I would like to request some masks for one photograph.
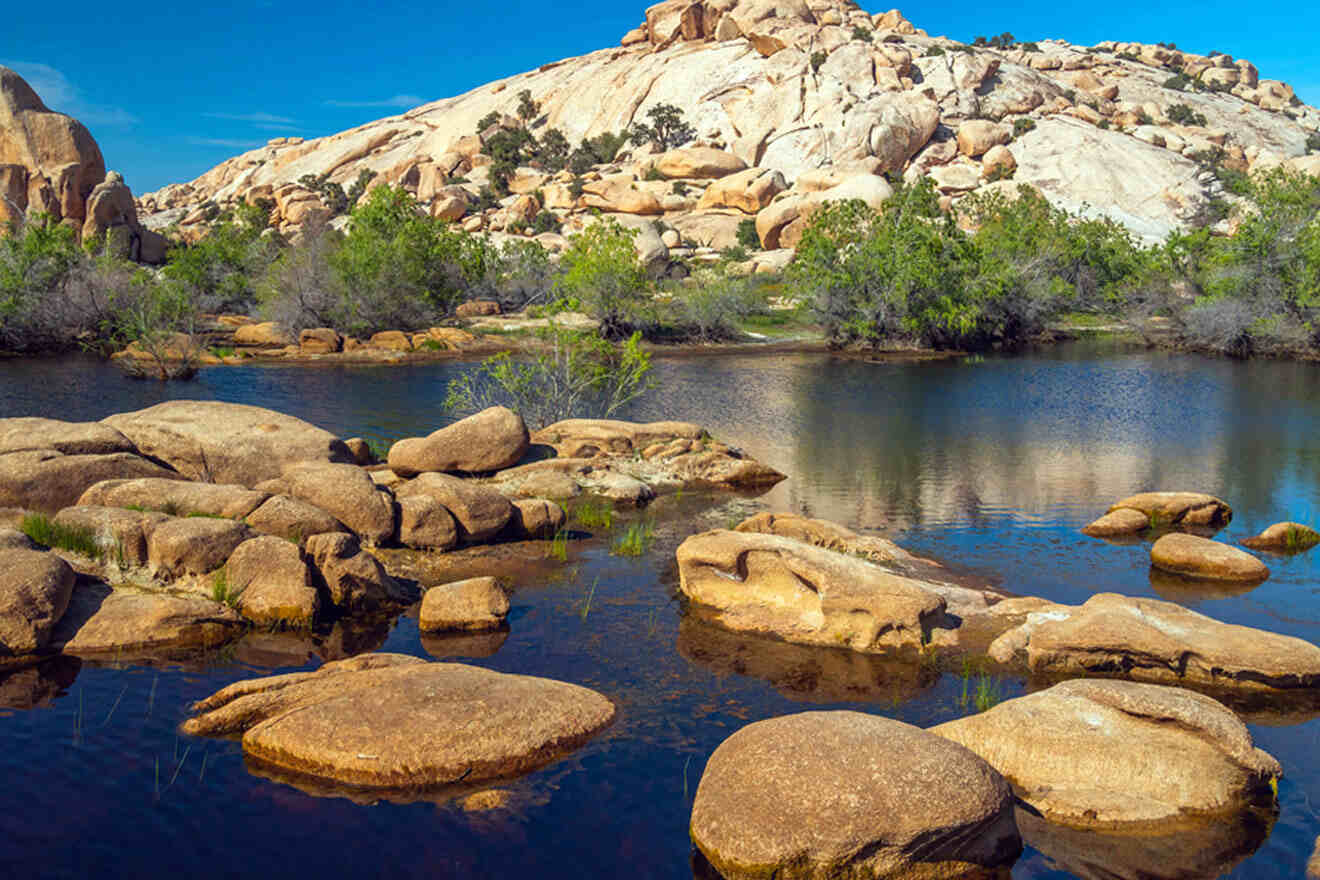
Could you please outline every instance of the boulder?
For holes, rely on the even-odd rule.
[[[574,498],[581,494],[581,488],[577,481],[566,474],[551,470],[533,471],[522,479],[512,491],[513,495],[520,498],[539,498],[559,500]]]
[[[1320,543],[1320,533],[1308,526],[1293,522],[1281,522],[1270,526],[1256,536],[1242,540],[1242,544],[1252,549],[1279,552],[1295,552],[1308,549]]]
[[[655,497],[655,491],[645,483],[631,476],[609,469],[592,471],[587,484],[592,493],[614,501],[639,507],[643,506]]]
[[[368,473],[357,465],[315,462],[304,462],[291,465],[285,469],[284,476],[290,495],[311,504],[333,516],[360,537],[372,543],[383,543],[395,535],[395,513],[392,499],[379,489]]]
[[[459,664],[431,663],[397,655],[366,655],[326,664],[314,672],[270,677],[234,684],[193,707],[198,714],[184,723],[181,730],[190,735],[221,736],[241,734],[243,751],[252,759],[290,772],[363,788],[430,788],[523,774],[554,760],[586,742],[614,719],[614,705],[600,694],[578,686],[529,676],[511,675]]]
[[[178,475],[138,455],[127,453],[65,455],[53,450],[28,450],[0,455],[0,507],[14,507],[51,514],[76,504],[88,487],[104,480],[149,477],[172,478]]]
[[[90,531],[102,549],[106,563],[113,563],[122,569],[145,566],[148,561],[148,541],[155,528],[171,519],[165,513],[129,510],[117,507],[81,506],[63,508],[53,519],[56,524],[67,528]]]
[[[712,183],[704,192],[698,206],[698,210],[707,210],[723,208],[734,209],[750,214],[755,214],[771,203],[774,197],[789,188],[781,173],[772,169],[752,168],[734,174]]]
[[[563,508],[555,502],[539,498],[513,500],[514,514],[509,525],[509,531],[513,537],[528,539],[552,539],[564,526],[567,520],[567,515]]]
[[[1222,527],[1232,520],[1232,509],[1223,501],[1213,496],[1201,493],[1160,491],[1141,493],[1118,501],[1109,508],[1109,513],[1123,509],[1137,510],[1146,515],[1150,526],[1191,526]]]
[[[35,549],[35,545],[27,535],[15,529],[0,525],[0,550],[17,549]]]
[[[746,170],[748,165],[740,158],[732,153],[707,147],[693,147],[671,150],[658,157],[653,164],[654,169],[667,179],[718,179]]]
[[[172,579],[191,574],[205,574],[221,568],[239,545],[253,536],[250,530],[242,524],[229,520],[205,517],[172,518],[155,526],[147,539],[148,564],[154,573],[165,579]]]
[[[331,328],[312,328],[302,330],[299,335],[299,346],[301,351],[306,354],[320,354],[335,353],[341,351],[343,347],[343,338],[338,332]]]
[[[140,478],[101,481],[88,488],[77,501],[79,506],[130,507],[163,512],[172,516],[185,516],[196,514],[233,519],[242,519],[255,510],[269,497],[266,493],[248,489],[240,485],[203,483],[161,478]]]
[[[384,567],[372,556],[363,550],[356,536],[339,533],[326,533],[307,538],[305,550],[325,586],[332,604],[347,612],[377,612],[408,601],[410,597],[408,591],[385,571]]]
[[[649,189],[640,186],[629,174],[618,174],[588,183],[584,186],[584,194],[581,201],[584,206],[606,212],[637,215],[658,215],[665,212],[657,195]]]
[[[883,538],[862,535],[830,521],[805,517],[798,514],[764,512],[746,519],[735,527],[736,532],[776,535],[837,552],[879,561],[907,560],[914,558],[896,544]]]
[[[421,631],[427,633],[454,631],[478,631],[498,628],[503,625],[510,608],[509,597],[494,577],[477,577],[429,588],[424,594],[419,613],[418,624]]]
[[[345,445],[351,455],[352,463],[365,468],[375,463],[375,457],[370,444],[366,439],[358,437],[344,439]]]
[[[679,438],[698,440],[707,436],[705,430],[698,425],[682,422],[664,422],[640,423],[603,419],[569,419],[554,423],[539,430],[532,435],[532,442],[553,446],[559,456],[567,458],[587,458],[602,454],[629,455],[660,442],[667,442]]]
[[[507,499],[492,488],[447,475],[435,473],[425,473],[398,488],[396,495],[400,500],[419,495],[431,498],[449,511],[457,522],[461,541],[468,543],[475,543],[489,540],[501,532],[513,516],[513,506]]]
[[[1320,647],[1299,639],[1242,626],[1226,624],[1169,602],[1104,593],[1093,596],[1081,606],[1046,605],[1028,614],[1024,623],[1000,635],[988,650],[999,663],[1023,662],[1033,674],[1061,677],[1114,677],[1155,683],[1174,684],[1217,693],[1282,695],[1313,690],[1320,685]]]
[[[373,334],[366,345],[373,348],[395,351],[406,352],[411,351],[413,347],[408,335],[400,331],[383,331]]]
[[[1146,513],[1130,508],[1120,508],[1104,515],[1080,530],[1085,534],[1094,537],[1116,537],[1136,534],[1144,531],[1150,527],[1150,520]]]
[[[75,573],[65,561],[55,554],[16,547],[0,550],[0,657],[37,653],[45,648],[55,626],[67,609],[75,581]]]
[[[243,620],[236,612],[213,601],[155,594],[143,594],[92,587],[80,587],[75,593],[63,619],[52,635],[52,645],[67,654],[78,656],[110,656],[122,659],[127,655],[176,652],[215,647],[234,639],[244,628]]]
[[[756,229],[763,248],[767,250],[773,250],[787,245],[781,244],[781,236],[784,230],[798,219],[805,201],[802,196],[790,195],[771,203],[756,215]]]
[[[494,301],[486,300],[475,300],[459,304],[454,312],[457,318],[468,318],[490,316],[497,316],[501,314],[500,304]]]
[[[962,746],[901,722],[851,711],[801,713],[752,723],[730,736],[710,755],[694,798],[690,830],[692,841],[721,877],[733,880],[772,877],[788,880],[831,877],[950,877],[1008,867],[1022,851],[1014,817],[1010,786],[990,765]]]
[[[526,454],[530,443],[528,430],[521,416],[508,408],[498,406],[489,408],[436,431],[424,438],[410,438],[397,442],[391,447],[388,459],[391,470],[404,478],[427,472],[483,472],[499,470],[513,466]]]
[[[315,505],[284,494],[277,494],[272,496],[246,517],[246,522],[254,531],[299,543],[316,534],[347,531],[346,527],[331,515]]]
[[[1009,176],[1016,170],[1017,162],[1013,154],[1006,146],[996,145],[987,150],[982,158],[981,167],[981,176],[990,179],[1003,178]]]
[[[1248,729],[1233,712],[1209,697],[1178,688],[1119,681],[1077,680],[1001,703],[988,711],[931,728],[931,732],[960,743],[983,757],[1011,783],[1019,797],[1050,821],[1068,825],[1103,828],[1138,827],[1147,832],[1158,824],[1196,817],[1234,814],[1251,805],[1272,806],[1275,797],[1270,787],[1282,773],[1279,763],[1253,745]]]
[[[927,640],[930,629],[942,620],[947,602],[921,582],[899,576],[863,560],[776,535],[715,530],[689,537],[676,550],[681,590],[699,614],[730,630],[772,635],[793,643],[848,648],[859,652],[880,653],[896,649],[919,649]]]
[[[65,455],[101,455],[117,453],[135,454],[137,450],[129,439],[112,428],[96,422],[67,422],[44,418],[21,417],[0,419],[0,454],[31,450],[54,450]]]
[[[441,503],[426,495],[420,494],[399,499],[400,522],[399,537],[400,543],[413,549],[444,551],[456,547],[460,541],[458,525],[453,516]]]
[[[294,344],[294,337],[287,328],[278,322],[264,322],[244,325],[234,329],[233,340],[235,344],[244,346],[282,348]],[[299,339],[301,343],[301,334]]]
[[[1171,533],[1160,537],[1152,546],[1150,552],[1152,565],[1162,570],[1189,577],[1239,582],[1258,582],[1269,578],[1269,569],[1258,559],[1250,554],[1226,544],[1184,533]]]
[[[112,416],[102,422],[120,431],[132,441],[143,454],[165,462],[189,479],[254,486],[259,482],[281,476],[285,465],[303,461],[350,462],[351,458],[341,439],[302,420],[259,407],[215,401],[193,401],[179,400],[162,403],[140,411]],[[156,474],[134,474],[130,476],[152,476]]]
[[[320,599],[313,582],[311,572],[297,545],[278,537],[262,536],[245,541],[231,555],[226,565],[226,575],[231,588],[239,594],[238,610],[246,618],[259,625],[307,627],[313,623],[319,609]]]

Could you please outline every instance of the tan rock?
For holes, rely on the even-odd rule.
[[[277,322],[264,322],[262,323],[244,325],[235,329],[233,338],[235,343],[239,345],[266,347],[284,347],[295,343],[292,335],[287,328]]]
[[[558,500],[574,498],[581,494],[581,488],[575,479],[565,474],[549,470],[545,470],[530,473],[519,481],[516,488],[511,492],[514,496],[522,498],[541,498]]]
[[[399,499],[400,521],[399,540],[403,545],[417,549],[443,551],[456,547],[459,542],[459,532],[457,523],[452,515],[441,503],[428,496],[421,494]]]
[[[656,171],[668,179],[719,179],[745,170],[748,166],[742,159],[732,153],[707,147],[693,147],[670,150],[658,157],[653,164]]]
[[[959,151],[962,155],[974,158],[984,155],[992,146],[1007,144],[1011,138],[1011,132],[1008,127],[986,120],[970,120],[959,125],[957,137]]]
[[[127,453],[116,453],[100,455],[64,455],[53,450],[27,450],[0,455],[0,507],[12,507],[52,514],[65,507],[74,505],[90,486],[103,480],[145,477],[169,478],[177,475],[142,457]]]
[[[790,642],[847,648],[864,652],[920,648],[930,627],[943,616],[946,601],[920,582],[897,576],[868,562],[788,538],[771,535],[718,530],[691,536],[677,550],[681,589],[698,612],[730,630],[771,634]]]
[[[102,422],[124,433],[144,454],[166,462],[185,477],[251,486],[261,481],[281,476],[285,465],[300,461],[349,461],[351,457],[339,438],[302,420],[259,407],[213,401],[170,401],[136,412],[112,416]],[[113,476],[163,476],[163,474],[108,474],[103,479]]]
[[[771,250],[781,247],[781,237],[784,230],[799,218],[803,204],[802,197],[789,196],[772,203],[757,214],[756,225],[758,236],[764,249]]]
[[[1256,536],[1242,541],[1244,545],[1253,549],[1280,552],[1294,552],[1308,549],[1320,543],[1320,533],[1308,526],[1293,522],[1281,522],[1270,526]]]
[[[510,608],[509,597],[494,577],[478,577],[429,588],[424,594],[418,618],[419,630],[428,633],[451,631],[475,631],[499,628],[503,625]]]
[[[1080,680],[1068,682],[997,705],[988,711],[934,727],[930,730],[974,750],[1007,778],[1021,798],[1051,821],[1071,825],[1103,828],[1138,827],[1148,833],[1155,825],[1211,815],[1233,815],[1250,805],[1271,805],[1275,798],[1270,786],[1283,773],[1277,761],[1252,745],[1251,734],[1235,714],[1211,698],[1182,689],[1117,681]]]
[[[314,535],[306,540],[305,551],[326,587],[328,596],[334,605],[350,613],[374,613],[406,602],[411,598],[403,587],[389,575],[375,558],[363,550],[356,536],[339,533]]]
[[[513,505],[495,490],[469,481],[438,473],[425,473],[396,489],[396,495],[401,500],[418,495],[431,498],[450,512],[458,523],[461,541],[471,543],[486,541],[500,533],[513,516]]]
[[[45,648],[55,626],[66,611],[75,584],[75,573],[65,561],[55,554],[17,547],[0,550],[0,657],[35,653]]]
[[[563,508],[555,502],[539,498],[513,500],[514,514],[509,526],[510,531],[520,538],[547,539],[554,537],[565,525],[567,517]]]
[[[432,788],[461,779],[466,782],[523,774],[580,746],[614,720],[614,706],[603,696],[575,685],[454,664],[425,663],[389,655],[368,655],[325,665],[317,671],[237,683],[197,705],[199,715],[185,722],[182,730],[192,735],[242,735],[243,750],[254,759],[296,773],[368,788]]]
[[[1161,537],[1152,545],[1150,553],[1152,565],[1164,571],[1196,578],[1242,582],[1258,582],[1269,578],[1269,569],[1256,557],[1232,546],[1190,534],[1172,533]]]
[[[1137,534],[1151,527],[1149,517],[1143,512],[1130,508],[1120,508],[1104,515],[1081,530],[1084,534],[1094,537],[1112,537]]]
[[[1022,846],[1013,817],[1012,792],[1003,778],[970,750],[906,724],[873,715],[841,711],[801,713],[757,722],[742,728],[723,742],[708,760],[694,799],[690,829],[692,841],[721,876],[735,880],[772,876],[782,878],[959,876],[969,871],[988,873],[1015,860]]]
[[[1016,169],[1017,163],[1013,154],[1006,146],[997,145],[987,150],[982,159],[981,168],[981,175],[989,179],[1000,178],[1011,175]]]
[[[624,214],[647,215],[655,215],[664,213],[657,194],[643,187],[629,175],[613,175],[585,185],[582,203],[585,207]]]
[[[264,536],[247,540],[232,553],[225,567],[229,587],[239,593],[238,610],[246,618],[259,625],[305,627],[313,623],[320,606],[319,594],[313,585],[311,572],[297,545],[278,537]]]
[[[667,442],[679,438],[698,440],[706,436],[706,431],[697,424],[682,422],[664,422],[640,423],[603,419],[570,419],[557,422],[540,429],[532,435],[532,442],[553,446],[562,458],[587,458],[600,454],[630,455],[658,442]]]
[[[314,535],[332,532],[348,532],[347,528],[330,514],[315,505],[284,494],[274,494],[246,517],[246,522],[254,531],[299,543]]]
[[[130,440],[118,431],[97,422],[74,423],[42,418],[21,417],[0,419],[0,454],[31,450],[54,450],[65,455],[91,455],[138,452]]]
[[[303,462],[288,466],[283,474],[290,495],[314,505],[334,517],[363,539],[373,543],[387,542],[395,533],[395,516],[391,499],[380,491],[366,471],[356,465],[332,463]]]
[[[244,525],[230,520],[205,517],[174,518],[158,524],[147,538],[148,564],[154,573],[165,579],[173,579],[186,575],[207,574],[221,568],[239,545],[254,536]]]
[[[837,552],[879,561],[907,560],[913,557],[896,544],[883,538],[861,535],[835,523],[824,520],[805,517],[797,514],[764,512],[753,516],[736,525],[736,532],[776,535]]]
[[[308,354],[320,354],[335,353],[341,351],[343,347],[343,337],[337,332],[331,328],[313,328],[301,330],[298,343],[302,352]]]
[[[163,512],[172,516],[186,516],[194,514],[239,520],[244,518],[268,499],[267,493],[248,489],[240,485],[203,483],[161,478],[139,478],[102,481],[91,486],[79,497],[78,505],[127,508],[131,507]]]
[[[755,214],[771,202],[774,197],[789,187],[780,172],[768,169],[754,168],[727,176],[711,184],[704,192],[698,206],[699,210],[725,208],[736,209],[748,214]]]
[[[90,531],[102,550],[104,562],[123,568],[144,567],[148,561],[147,541],[156,527],[171,518],[163,513],[128,510],[116,507],[80,506],[63,508],[53,519],[56,524],[69,528]]]
[[[1216,497],[1200,493],[1180,492],[1146,492],[1123,499],[1111,506],[1109,512],[1125,508],[1141,511],[1148,517],[1150,525],[1157,526],[1179,525],[1214,526],[1226,526],[1232,519],[1232,508]]]
[[[457,318],[468,318],[488,316],[493,316],[501,314],[501,309],[498,302],[487,300],[475,300],[459,304],[454,312]]]
[[[121,661],[139,655],[151,655],[216,647],[232,640],[243,631],[244,623],[236,612],[215,602],[203,599],[113,591],[103,587],[82,587],[75,591],[64,617],[52,635],[52,646],[69,655],[88,657],[113,657]]]
[[[436,431],[424,438],[409,438],[395,443],[389,451],[389,466],[398,476],[409,477],[428,472],[487,472],[511,467],[525,455],[529,446],[529,433],[521,416],[505,407],[492,407]]]
[[[412,346],[409,337],[401,331],[382,331],[372,335],[367,344],[374,348],[397,351],[412,351]]]

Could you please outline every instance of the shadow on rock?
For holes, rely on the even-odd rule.
[[[939,676],[938,670],[916,657],[906,658],[861,653],[840,649],[808,647],[766,638],[731,632],[706,622],[691,613],[681,619],[676,646],[682,656],[721,675],[735,674],[767,680],[783,695],[796,701],[825,703],[851,701],[900,703],[914,698],[934,685]]]
[[[1016,821],[1025,844],[1039,852],[1052,868],[1086,880],[1207,880],[1224,875],[1258,849],[1268,837],[1276,817],[1275,813],[1252,809],[1231,818],[1192,823],[1162,832],[1133,835],[1077,829],[1048,822],[1030,809],[1019,806],[1016,812]]]

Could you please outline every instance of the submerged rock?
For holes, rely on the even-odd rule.
[[[240,682],[195,705],[196,715],[181,726],[186,734],[212,736],[242,734],[242,748],[249,757],[291,773],[372,789],[432,788],[520,775],[550,762],[585,743],[614,720],[615,706],[601,694],[575,685],[530,676],[510,675],[458,664],[432,663],[401,655],[375,654],[327,664],[319,670]]]
[[[508,596],[495,577],[477,577],[430,588],[424,593],[418,619],[419,628],[424,634],[452,631],[474,631],[496,629],[503,625],[510,608]]]
[[[65,561],[52,553],[16,548],[0,549],[0,657],[29,654],[43,650],[49,642],[52,631],[67,609],[75,582],[75,573]]]
[[[530,443],[528,430],[520,414],[503,407],[492,407],[432,433],[424,438],[408,438],[395,443],[389,451],[388,462],[391,470],[403,477],[412,477],[424,472],[484,472],[500,470],[517,464],[526,453]]]
[[[694,800],[690,831],[694,844],[723,877],[733,880],[757,878],[882,877],[956,877],[1010,865],[1021,851],[1009,784],[988,764],[966,748],[901,722],[855,712],[810,712],[751,723],[724,741],[709,758]]]
[[[1308,526],[1293,522],[1281,522],[1270,526],[1256,536],[1242,541],[1243,545],[1253,549],[1286,553],[1306,550],[1320,543],[1320,533]]]
[[[773,635],[791,642],[872,652],[921,647],[932,627],[941,620],[947,601],[921,582],[898,576],[860,558],[848,556],[788,538],[771,535],[716,530],[687,538],[677,550],[681,589],[698,613],[731,630]]]
[[[1243,551],[1226,544],[1188,534],[1173,533],[1162,536],[1154,543],[1150,551],[1152,565],[1166,571],[1191,577],[1238,582],[1260,582],[1268,578],[1271,572],[1259,559]]]
[[[1121,681],[1077,680],[999,704],[988,711],[931,728],[931,732],[958,742],[982,756],[1012,783],[1018,796],[1052,822],[1096,828],[1140,827],[1144,830],[1187,818],[1234,814],[1249,806],[1273,804],[1272,784],[1283,773],[1277,761],[1252,745],[1250,734],[1235,714],[1211,698],[1183,689]]]

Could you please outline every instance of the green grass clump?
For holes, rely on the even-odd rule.
[[[241,589],[229,582],[226,569],[220,569],[215,574],[212,582],[211,597],[213,601],[233,608],[237,607]]]
[[[654,539],[654,529],[652,523],[644,520],[631,523],[623,533],[614,542],[611,553],[618,556],[642,556],[650,546]]]
[[[1002,684],[1000,680],[987,672],[982,661],[964,657],[961,670],[958,674],[963,680],[961,693],[957,701],[960,708],[965,710],[974,707],[977,712],[985,712],[1003,700]]]
[[[24,517],[19,529],[36,543],[55,549],[61,549],[95,559],[101,558],[103,551],[96,539],[96,533],[89,528],[63,525],[55,522],[43,514],[31,514]]]
[[[568,532],[564,529],[560,529],[555,534],[548,548],[547,553],[549,557],[562,562],[567,561],[568,551]]]
[[[574,510],[573,515],[577,522],[585,528],[613,528],[614,511],[612,503],[606,500],[589,498],[582,501]]]
[[[1285,537],[1285,545],[1288,551],[1297,552],[1308,549],[1316,545],[1320,540],[1313,531],[1300,529],[1290,524]]]

